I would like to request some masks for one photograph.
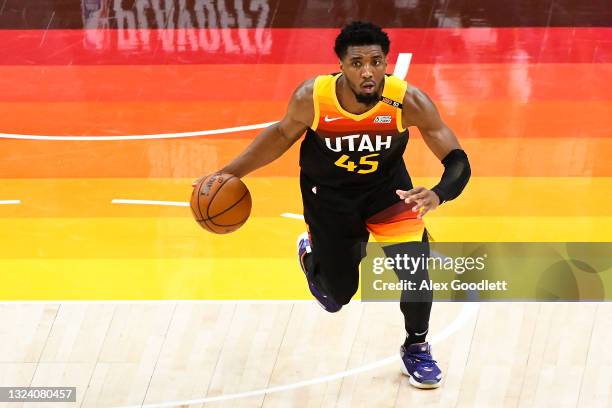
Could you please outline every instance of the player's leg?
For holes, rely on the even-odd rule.
[[[306,177],[301,177],[301,185],[305,220],[308,226],[309,234],[300,238],[298,248],[301,264],[305,272],[312,293],[327,311],[335,312],[348,303],[357,290],[359,282],[359,263],[362,258],[362,243],[367,242],[369,234],[360,216],[360,204],[359,195],[352,193],[343,193],[331,188],[313,185]]]
[[[438,388],[441,382],[442,374],[431,354],[431,346],[425,341],[429,327],[429,321],[433,298],[433,294],[429,285],[420,285],[424,282],[429,283],[429,277],[426,263],[421,263],[416,269],[406,270],[396,270],[399,280],[413,281],[416,289],[402,291],[400,303],[400,308],[404,317],[406,336],[404,343],[400,349],[403,365],[401,366],[402,372],[410,377],[410,383],[414,386],[420,388]],[[430,253],[426,230],[421,242],[404,242],[392,244],[384,247],[385,257],[394,258],[398,255],[410,257],[414,259],[427,259]]]
[[[417,268],[408,270],[404,269],[400,270],[395,270],[396,274],[400,280],[410,281],[414,282],[415,289],[401,291],[400,308],[404,317],[406,336],[404,344],[407,347],[412,344],[425,342],[429,327],[429,322],[432,305],[433,293],[429,285],[423,285],[423,282],[429,283],[429,277],[426,265],[419,263]],[[404,241],[385,245],[383,249],[386,257],[390,258],[394,258],[398,255],[402,256],[406,255],[411,258],[416,259],[427,259],[430,253],[427,232],[423,231],[421,241]]]
[[[428,236],[423,221],[417,218],[411,207],[402,202],[395,193],[396,189],[408,189],[413,187],[406,171],[398,173],[393,181],[376,192],[369,204],[372,215],[367,218],[368,229],[372,232],[377,241],[389,243],[383,247],[387,258],[405,254],[411,257],[428,259],[429,253]],[[403,291],[401,295],[400,306],[404,319],[406,338],[400,350],[403,363],[402,371],[410,377],[410,384],[420,388],[434,388],[439,386],[441,379],[441,373],[431,355],[431,349],[426,340],[428,332],[433,295],[429,287],[422,288],[420,284],[429,280],[426,264],[415,271],[395,270],[400,279],[414,281],[418,290]]]

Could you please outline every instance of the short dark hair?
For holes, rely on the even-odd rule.
[[[341,59],[345,56],[349,46],[370,45],[380,45],[384,54],[387,55],[389,51],[390,41],[387,34],[380,27],[368,22],[359,21],[355,21],[344,26],[339,34],[336,38],[335,43],[334,50],[339,59]]]

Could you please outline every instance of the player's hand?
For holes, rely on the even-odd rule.
[[[200,178],[195,180],[195,181],[192,182],[192,187],[195,188],[199,182],[201,180],[207,176],[204,176]]]
[[[408,191],[396,190],[396,192],[400,198],[407,204],[414,203],[413,211],[418,212],[417,218],[421,218],[428,212],[435,209],[439,206],[440,202],[438,195],[434,192],[423,187],[416,187]]]
[[[220,170],[213,173],[207,174],[199,178],[192,182],[192,187],[195,188],[200,181],[206,178],[210,175],[217,174],[221,173],[222,171],[221,172]]]

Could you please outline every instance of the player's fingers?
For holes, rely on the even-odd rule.
[[[421,218],[426,214],[431,211],[436,209],[437,207],[434,200],[430,199],[428,199],[426,205],[423,205],[422,209],[419,214],[419,218]]]
[[[424,187],[419,187],[412,189],[407,192],[407,197],[410,197],[418,195],[424,193],[428,192],[427,191]]]
[[[196,187],[198,183],[200,183],[203,179],[207,177],[206,175],[204,176],[203,176],[199,178],[194,181],[193,180],[192,187]]]
[[[421,192],[422,187],[415,187],[408,190],[396,190],[399,191],[405,191],[403,192],[407,194],[411,194],[418,193],[420,190]]]
[[[426,199],[428,196],[428,192],[426,191],[422,191],[417,193],[416,193],[411,197],[414,197],[416,199]]]
[[[432,195],[435,194],[428,190],[426,190],[413,196],[420,200],[425,200],[423,201],[427,203],[428,209],[428,210],[435,209],[435,207],[437,207],[435,200]]]
[[[408,192],[403,190],[398,190],[400,189],[396,190],[396,193],[402,200],[406,198]]]
[[[407,194],[410,195],[416,194],[421,192],[421,191],[425,190],[425,188],[421,186],[413,188],[412,189],[407,191]]]
[[[422,208],[427,205],[427,201],[423,199],[416,199],[414,200],[415,204],[413,208],[412,206],[412,211],[418,211]]]
[[[431,208],[429,204],[430,203],[423,203],[419,208],[418,215],[417,213],[417,218],[421,219]]]
[[[419,191],[415,189],[407,190],[408,191],[404,190],[397,189],[396,192],[400,198],[404,199],[413,194],[417,193]]]
[[[426,191],[422,192],[421,192],[413,194],[409,196],[405,199],[405,203],[409,204],[412,202],[416,202],[424,200],[427,200],[428,195]]]
[[[419,188],[412,189],[407,192],[404,196],[404,199],[407,204],[416,201],[414,200],[422,198],[417,195],[421,193],[421,192],[423,188],[421,187],[417,187]]]
[[[419,213],[417,217],[418,218],[422,218],[430,211],[430,207],[423,207],[423,208]]]

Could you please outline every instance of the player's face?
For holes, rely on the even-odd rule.
[[[379,100],[384,82],[384,77],[387,66],[386,57],[379,45],[366,45],[364,46],[349,46],[346,55],[341,61],[341,69],[351,89],[359,102],[367,104],[375,103]]]

